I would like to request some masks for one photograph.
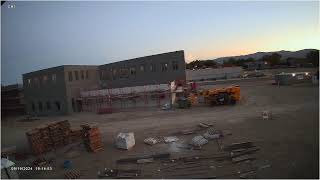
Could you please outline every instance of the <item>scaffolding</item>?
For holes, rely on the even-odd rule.
[[[139,107],[159,107],[166,103],[170,103],[171,97],[171,90],[169,84],[160,84],[156,85],[152,85],[129,87],[109,89],[105,89],[90,91],[81,92],[81,97],[80,99],[82,102],[83,111],[92,112],[99,112],[100,109],[108,109],[106,108],[114,109],[119,109]]]

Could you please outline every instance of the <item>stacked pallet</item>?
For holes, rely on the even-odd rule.
[[[88,125],[83,125],[81,126],[83,129],[83,137],[84,143],[88,151],[95,152],[97,152],[103,149],[103,146],[101,140],[101,135],[99,129],[96,127],[91,127]]]
[[[66,145],[70,143],[69,141],[70,125],[68,121],[61,121],[59,122],[50,124],[48,127],[50,131],[50,135],[53,145],[54,148],[57,148]]]
[[[29,143],[33,152],[38,155],[52,150],[70,143],[70,133],[71,131],[69,122],[67,120],[63,121],[52,123],[46,126],[38,127],[26,133]],[[78,132],[78,138],[81,137]]]
[[[74,129],[70,131],[70,137],[69,135],[70,141],[71,143],[76,142],[82,139],[80,138],[82,135],[82,129]]]
[[[76,170],[72,170],[65,173],[65,179],[79,179],[81,174],[80,175],[80,171]]]
[[[41,136],[42,142],[44,147],[47,151],[53,147],[53,144],[51,140],[50,134],[50,130],[48,126],[44,126],[36,128],[38,129],[42,137]]]
[[[28,140],[32,150],[34,154],[41,154],[47,151],[44,141],[42,138],[42,135],[40,131],[38,130],[40,129],[35,129],[26,133],[27,137]]]

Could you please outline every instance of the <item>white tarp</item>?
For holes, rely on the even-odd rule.
[[[1,158],[1,179],[19,179],[18,171],[14,170],[10,170],[12,169],[10,167],[15,165],[15,163],[5,158]]]
[[[15,165],[15,163],[5,158],[1,158],[1,169],[6,168],[8,168],[14,165]]]
[[[117,137],[116,138],[116,147],[121,149],[125,149],[127,150],[131,148],[135,145],[135,142],[134,133],[130,132],[131,133],[119,133]]]

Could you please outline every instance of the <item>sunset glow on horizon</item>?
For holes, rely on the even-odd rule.
[[[243,41],[228,42],[221,44],[221,47],[211,48],[209,44],[208,47],[204,48],[199,51],[192,52],[192,51],[185,52],[186,54],[186,61],[189,62],[196,60],[202,60],[213,59],[222,57],[235,56],[245,55],[254,53],[259,52],[269,52],[285,50],[286,51],[296,51],[304,49],[320,49],[320,37],[319,24],[317,29],[312,32],[305,30],[298,31],[300,29],[292,30],[286,34],[284,33],[277,36],[273,34],[268,34],[259,38],[248,39]]]
[[[3,83],[19,82],[22,74],[36,70],[66,64],[76,64],[97,65],[156,54],[180,50],[184,50],[186,61],[213,59],[221,57],[244,55],[253,53],[285,50],[292,51],[304,49],[320,49],[319,1],[228,1],[224,2],[218,1],[176,1],[172,2],[162,1],[117,2],[113,1],[84,2],[69,1],[53,2],[6,1],[15,5],[14,9],[8,9],[6,5],[1,7],[2,21],[2,75]]]

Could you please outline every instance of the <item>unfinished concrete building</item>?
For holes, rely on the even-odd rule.
[[[170,102],[170,84],[172,81],[179,80],[185,81],[186,79],[184,51],[175,51],[166,53],[142,57],[103,65],[98,68],[100,79],[101,90],[83,92],[81,95],[85,111],[99,112],[100,110],[107,109],[119,109],[137,107],[146,107],[159,106],[162,104]]]
[[[126,102],[130,98],[130,103],[137,107],[140,104],[145,105],[156,104],[158,105],[162,103],[161,99],[164,99],[164,93],[168,93],[168,88],[171,81],[178,80],[186,80],[184,51],[171,52],[143,57],[97,66],[75,65],[65,65],[41,70],[24,74],[23,79],[26,107],[28,113],[32,115],[52,115],[69,114],[73,112],[78,112],[85,111],[95,106],[94,111],[101,107],[101,104],[118,104],[117,107],[126,107],[130,105]],[[139,91],[139,95],[131,95],[135,90]],[[114,89],[113,93],[106,93],[111,91],[106,89]],[[123,87],[127,87],[126,91],[124,91]],[[144,93],[153,91],[147,95]],[[104,92],[100,94],[96,92]]]
[[[82,102],[78,99],[80,96],[80,92],[83,91],[95,89],[98,89],[98,85],[97,66],[75,65],[62,65],[64,66],[59,66],[23,74],[24,95],[25,99],[27,113],[31,115],[54,115],[69,114],[69,113],[82,111]]]
[[[168,84],[175,80],[186,80],[185,64],[184,51],[179,51],[171,52],[148,56],[131,59],[108,64],[102,65],[98,67],[100,78],[100,82],[101,88],[116,88],[138,86],[148,85],[163,84]]]

